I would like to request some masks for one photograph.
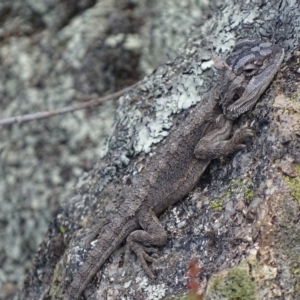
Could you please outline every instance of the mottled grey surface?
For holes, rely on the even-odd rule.
[[[100,136],[106,136],[112,120],[106,110],[100,119],[102,108],[20,126],[15,125],[1,131],[1,211],[1,235],[0,264],[1,296],[15,290],[15,283],[22,280],[22,266],[29,266],[28,257],[45,231],[44,227],[61,199],[65,198],[69,206],[67,215],[60,213],[49,229],[48,238],[60,235],[67,241],[76,228],[85,227],[93,213],[112,198],[114,191],[107,190],[107,195],[96,201],[107,180],[116,174],[121,178],[125,170],[122,164],[144,150],[151,151],[151,140],[159,141],[172,123],[171,113],[181,110],[187,98],[189,105],[210,86],[212,78],[209,44],[213,42],[217,52],[223,55],[240,39],[249,38],[267,39],[279,44],[286,49],[287,68],[253,112],[257,136],[246,151],[226,160],[220,160],[213,164],[198,188],[186,200],[162,215],[161,220],[169,235],[168,244],[159,252],[160,260],[153,268],[157,270],[158,280],[150,283],[133,256],[129,268],[130,277],[123,277],[121,249],[117,251],[89,288],[92,292],[96,283],[99,291],[88,299],[115,299],[125,294],[128,299],[158,299],[175,292],[186,291],[186,268],[192,257],[203,261],[207,279],[215,272],[235,265],[250,253],[252,258],[251,272],[245,272],[256,284],[257,299],[299,299],[299,288],[299,205],[297,199],[299,172],[299,95],[295,83],[300,81],[297,71],[297,57],[291,55],[298,48],[299,24],[299,4],[294,0],[273,2],[265,1],[233,5],[231,1],[224,9],[209,10],[209,21],[202,24],[200,18],[188,37],[189,43],[179,56],[176,64],[183,64],[199,52],[199,75],[187,82],[189,70],[179,76],[173,76],[171,86],[175,83],[177,94],[168,93],[168,82],[164,82],[164,72],[172,73],[172,66],[159,69],[149,81],[145,80],[141,88],[145,92],[135,91],[131,97],[122,98],[117,117],[116,135],[112,139],[104,167],[104,173],[92,172],[81,189],[82,193],[93,192],[90,197],[75,196],[66,198],[82,171],[89,171],[94,160],[98,159],[101,147]],[[65,22],[66,13],[60,12],[61,19],[50,21],[39,12],[32,1],[0,1],[1,39],[0,57],[1,61],[0,85],[2,117],[65,105],[78,100],[78,96],[111,91],[129,84],[126,79],[138,79],[140,73],[152,70],[147,53],[140,50],[148,43],[136,37],[140,27],[151,32],[143,22],[154,8],[147,2],[137,1],[137,6],[121,9],[126,1],[121,1],[119,6],[108,0],[99,3]],[[168,25],[167,10],[183,18],[175,9],[185,11],[174,2],[174,6],[161,11],[162,22],[152,19],[159,29],[161,24]],[[158,42],[154,54],[158,65],[166,60],[156,53],[163,53],[164,44]],[[172,106],[153,109],[162,94]],[[197,17],[201,5],[195,0],[190,8]],[[190,83],[191,93],[180,90],[180,82]],[[140,55],[145,58],[144,71],[137,69]],[[44,243],[39,253],[41,259],[48,256]],[[61,256],[58,237],[53,256]],[[46,289],[50,282],[52,269],[47,267],[41,272],[50,274],[49,282],[44,282]],[[128,56],[131,67],[124,72],[118,58],[128,66]],[[186,23],[176,26],[170,25],[189,33]],[[111,47],[115,47],[121,39],[121,45],[111,58]],[[165,42],[168,52],[176,34]],[[144,149],[140,134],[150,140]],[[124,28],[130,32],[122,42]],[[100,60],[108,63],[97,66],[94,62]],[[27,280],[27,286],[34,286],[35,281]],[[166,120],[166,125],[158,120],[157,115]],[[52,11],[44,0],[41,5]],[[154,41],[164,41],[153,34]],[[101,53],[96,52],[100,40]],[[168,32],[164,27],[156,32]],[[276,94],[280,95],[272,106]],[[37,261],[35,267],[44,266]],[[115,74],[126,74],[120,78]],[[115,10],[124,12],[114,14]],[[69,230],[63,235],[64,228]]]
[[[139,79],[142,73],[139,68],[140,44],[138,36],[142,20],[143,7],[132,2],[96,1],[31,1],[0,1],[0,57],[1,65],[0,80],[1,118],[16,115],[58,108],[112,92],[132,84]],[[58,208],[60,203],[70,192],[82,174],[90,170],[102,151],[105,139],[111,130],[113,121],[113,112],[116,107],[115,102],[109,102],[100,107],[26,124],[3,127],[0,132],[1,165],[0,174],[0,299],[15,291],[16,285],[21,283],[31,263],[35,249],[42,240],[49,222]]]

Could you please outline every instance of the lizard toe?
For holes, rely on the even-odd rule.
[[[158,251],[158,249],[153,247],[146,247],[144,246],[143,248],[146,253],[157,253]]]
[[[132,242],[128,243],[127,242],[125,253],[124,261],[124,265],[128,262],[130,251],[134,252],[140,261],[142,266],[142,267],[147,275],[153,280],[155,279],[155,275],[153,273],[150,269],[147,262],[155,263],[157,260],[146,253],[153,252],[154,252],[158,251],[154,248],[150,247],[145,247],[140,244],[136,242]]]

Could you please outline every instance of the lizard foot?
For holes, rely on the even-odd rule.
[[[255,135],[254,134],[253,130],[248,127],[248,124],[246,124],[239,129],[235,131],[233,136],[231,140],[233,145],[235,145],[235,150],[241,150],[245,148],[246,146],[243,144],[242,144],[246,139],[251,138]]]
[[[153,280],[155,279],[155,276],[148,266],[147,262],[153,262],[151,263],[157,262],[157,260],[146,253],[152,252],[156,252],[158,250],[157,249],[149,247],[145,247],[140,244],[136,242],[131,241],[127,241],[124,259],[124,265],[128,263],[130,252],[133,251],[141,262],[142,267],[147,275]]]

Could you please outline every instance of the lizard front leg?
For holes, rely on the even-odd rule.
[[[128,262],[129,255],[132,250],[137,256],[141,262],[142,267],[146,273],[151,279],[155,279],[155,277],[148,265],[147,262],[155,262],[156,260],[152,257],[147,254],[147,252],[154,252],[153,248],[148,247],[151,246],[161,246],[165,244],[167,239],[167,234],[160,222],[155,214],[152,209],[147,206],[143,206],[140,210],[137,217],[139,223],[143,230],[137,230],[133,232],[127,237],[126,244],[125,256],[124,261],[124,265]]]
[[[227,140],[230,135],[232,126],[232,121],[228,120],[223,116],[221,116],[221,120],[219,122],[219,126],[214,130],[210,133],[204,136],[197,144],[194,151],[195,157],[202,160],[209,160],[214,159],[220,157],[224,155],[228,155],[237,151],[245,148],[245,145],[243,143],[247,138],[253,137],[253,130],[246,125],[235,131],[231,139]]]

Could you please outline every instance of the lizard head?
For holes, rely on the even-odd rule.
[[[230,55],[226,60],[226,62],[221,62],[218,58],[217,65],[223,70],[224,74],[221,80],[221,91],[219,100],[219,104],[222,106],[224,115],[230,119],[235,119],[245,112],[252,108],[270,83],[280,66],[284,56],[284,50],[278,46],[268,42],[252,41],[245,41],[236,45]]]

